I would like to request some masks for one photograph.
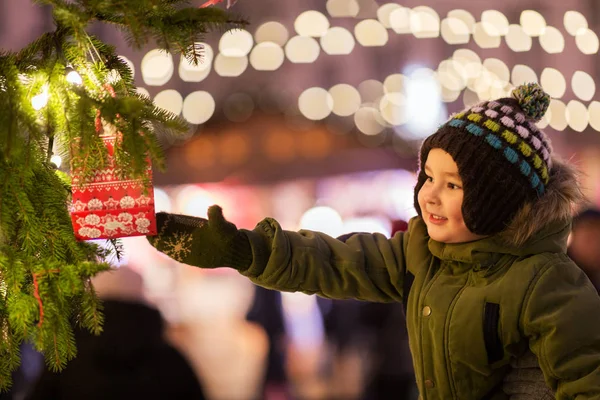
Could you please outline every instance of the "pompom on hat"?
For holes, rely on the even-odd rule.
[[[511,97],[482,102],[453,116],[434,133],[425,140],[420,151],[420,169],[414,195],[415,208],[420,216],[421,212],[417,199],[418,193],[427,179],[424,168],[430,149],[441,148],[451,155],[456,163],[462,180],[464,193],[462,212],[467,228],[475,234],[490,235],[500,232],[508,225],[516,213],[525,203],[543,195],[550,178],[552,166],[550,139],[534,124],[543,117],[550,103],[550,96],[536,83],[529,83],[513,89]]]

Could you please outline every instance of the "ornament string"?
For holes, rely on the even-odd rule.
[[[34,292],[33,294],[35,298],[38,302],[39,308],[39,320],[37,326],[40,327],[42,326],[44,317],[43,303],[39,292],[39,285],[38,278],[43,274],[39,273],[34,273],[32,274],[33,278]],[[50,270],[45,272],[52,273],[57,273],[61,271],[57,269],[53,270]]]

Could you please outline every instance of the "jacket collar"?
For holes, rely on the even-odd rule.
[[[499,234],[471,242],[454,244],[449,244],[438,242],[430,238],[428,244],[430,252],[436,257],[444,261],[469,264],[477,269],[489,267],[496,263],[505,255],[509,255],[517,257],[524,257],[545,252],[558,253],[566,253],[568,235],[570,231],[570,220],[564,221],[554,221],[539,231],[521,246],[517,246],[505,240],[503,235]]]

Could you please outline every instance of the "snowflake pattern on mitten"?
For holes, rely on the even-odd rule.
[[[180,262],[181,262],[191,253],[192,243],[192,234],[184,232],[175,232],[173,235],[167,238],[163,242],[163,246],[161,246],[163,250],[164,254]]]

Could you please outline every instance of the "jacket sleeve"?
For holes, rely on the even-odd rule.
[[[539,272],[530,289],[528,299],[525,300],[521,323],[525,334],[529,339],[531,349],[538,357],[546,381],[555,392],[557,399],[593,399],[600,400],[600,297],[584,272],[562,254],[560,262],[553,262]]]
[[[399,232],[391,240],[380,234],[356,233],[343,242],[322,233],[305,230],[297,232],[284,231],[276,220],[268,218],[259,223],[253,231],[243,231],[248,237],[253,251],[253,262],[249,268],[239,272],[261,286],[282,291],[296,291],[338,299],[356,299],[377,302],[401,301],[403,280],[405,272],[405,253],[409,233]]]

